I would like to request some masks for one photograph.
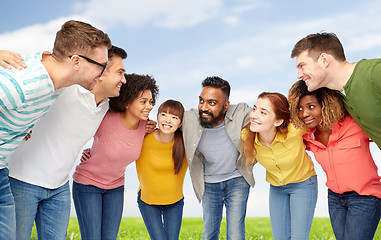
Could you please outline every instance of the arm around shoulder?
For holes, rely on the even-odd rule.
[[[245,127],[250,121],[250,113],[252,112],[252,108],[245,103],[240,103],[238,104],[239,110],[244,112],[243,127]]]
[[[5,50],[0,50],[0,66],[1,66],[9,70],[13,69],[11,68],[13,67],[19,70],[26,68],[26,64],[25,64],[23,59],[20,54]]]
[[[381,59],[380,61],[374,68],[372,74],[373,85],[375,89],[377,89],[378,92],[381,92]]]

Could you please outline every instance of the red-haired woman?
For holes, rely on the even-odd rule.
[[[266,168],[266,179],[270,184],[269,206],[270,208],[270,218],[273,236],[275,240],[282,239],[309,239],[309,235],[316,205],[318,185],[313,163],[306,152],[302,137],[305,131],[296,128],[290,122],[290,115],[288,102],[286,97],[279,93],[271,93],[265,92],[260,94],[256,102],[250,115],[251,122],[243,131],[242,135],[245,140],[244,147],[248,164],[253,164],[256,159],[260,164]]]

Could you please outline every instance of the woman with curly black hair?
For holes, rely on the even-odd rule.
[[[124,195],[125,170],[126,166],[133,162],[139,157],[146,131],[146,124],[151,110],[158,94],[158,87],[155,80],[151,77],[147,75],[125,74],[126,84],[119,86],[109,86],[112,87],[120,87],[120,97],[110,98],[110,109],[105,116],[94,137],[94,141],[89,153],[85,152],[73,176],[73,197],[80,229],[82,239],[116,239],[122,215]]]
[[[380,177],[377,172],[377,168],[371,155],[369,147],[369,138],[346,112],[338,92],[324,88],[309,92],[304,81],[300,80],[293,85],[289,92],[289,102],[292,122],[302,128],[308,127],[309,132],[303,136],[307,149],[313,152],[316,160],[322,167],[327,176],[328,198],[328,204],[331,223],[336,239],[372,239],[377,228],[380,218],[380,208],[381,186]]]

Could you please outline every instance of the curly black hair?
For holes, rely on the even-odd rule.
[[[129,74],[125,74],[126,84],[121,85],[120,94],[118,97],[114,97],[110,98],[110,110],[116,112],[124,112],[127,106],[135,100],[144,90],[150,90],[152,94],[152,105],[155,105],[156,99],[159,92],[159,88],[156,84],[156,80],[152,77],[148,75]]]
[[[303,128],[307,128],[303,120],[299,118],[299,103],[302,98],[307,95],[312,95],[316,97],[318,101],[322,108],[322,121],[318,124],[322,127],[332,128],[334,124],[344,118],[348,114],[344,107],[341,97],[338,92],[327,88],[321,88],[311,92],[308,91],[307,86],[303,80],[299,80],[290,88],[288,98],[289,103],[290,107],[291,119],[294,125]]]

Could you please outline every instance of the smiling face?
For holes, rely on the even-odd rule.
[[[78,84],[88,90],[92,90],[97,82],[99,78],[102,75],[103,67],[102,67],[90,62],[84,58],[80,57],[78,57],[77,61],[79,61],[79,66],[84,66],[80,68],[81,70],[79,75],[78,76]],[[106,47],[107,46],[101,46],[94,49],[92,54],[86,57],[101,64],[107,64],[108,60],[108,51]],[[104,70],[103,75],[104,75],[108,74]]]
[[[217,126],[223,122],[225,115],[227,109],[229,105],[229,101],[226,100],[226,97],[222,90],[218,88],[208,87],[204,87],[199,97],[199,102],[198,107],[200,118],[200,124],[204,127],[213,127]]]
[[[306,124],[307,128],[313,128],[318,127],[320,123],[322,120],[322,107],[315,95],[307,95],[303,97],[302,97],[299,102],[298,109],[299,110],[298,117]]]
[[[173,114],[172,114],[165,112],[160,112],[158,115],[157,119],[158,123],[158,128],[159,126],[160,131],[166,134],[174,133],[181,125],[181,121],[179,117]]]
[[[151,111],[153,107],[152,102],[153,101],[152,94],[150,90],[145,90],[126,107],[127,114],[131,115],[133,117],[138,120],[148,120],[150,111]]]
[[[107,75],[100,77],[101,81],[98,82],[102,84],[102,89],[104,89],[105,95],[108,97],[115,97],[119,96],[120,89],[121,85],[126,83],[126,80],[124,75],[125,71],[125,67],[122,58],[118,56],[113,56],[109,61],[106,69],[107,73]]]
[[[326,70],[323,63],[322,64],[322,59],[321,54],[316,62],[312,57],[310,57],[308,52],[306,51],[301,52],[296,58],[296,66],[298,70],[297,78],[303,80],[306,84],[310,92],[322,87],[326,87]]]
[[[250,114],[250,121],[251,119],[250,127],[250,131],[265,134],[272,133],[276,132],[276,128],[282,124],[284,120],[278,120],[276,117],[272,103],[266,98],[259,98],[256,102],[251,113]]]

